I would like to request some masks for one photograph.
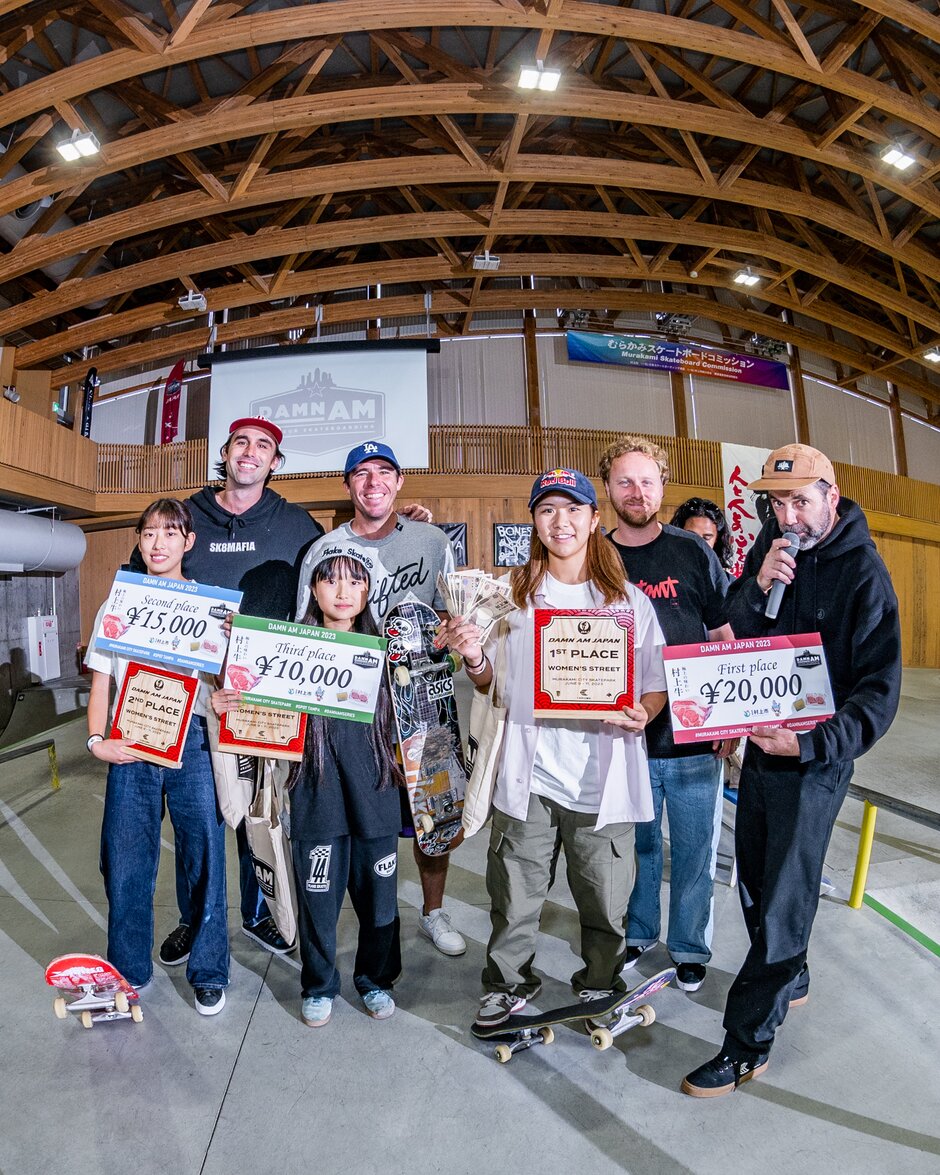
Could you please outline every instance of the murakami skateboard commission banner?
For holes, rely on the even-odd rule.
[[[245,703],[364,722],[372,722],[384,663],[386,639],[310,626],[243,616],[234,616],[224,680],[226,688],[242,691]]]
[[[784,726],[797,731],[808,730],[835,712],[824,650],[819,633],[811,633],[694,645],[666,646],[663,651],[673,735],[677,744],[737,737],[756,727]]]

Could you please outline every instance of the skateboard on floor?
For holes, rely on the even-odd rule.
[[[515,1052],[540,1044],[551,1044],[554,1038],[554,1027],[563,1024],[585,1023],[590,1033],[592,1046],[600,1051],[610,1048],[616,1037],[638,1025],[649,1026],[655,1021],[655,1009],[645,1002],[669,984],[676,976],[676,968],[669,968],[646,980],[630,992],[619,992],[606,997],[570,1005],[540,1013],[519,1013],[511,1015],[503,1022],[490,1026],[471,1025],[471,1033],[479,1039],[499,1041],[495,1049],[495,1058],[502,1063],[507,1063]]]
[[[69,954],[54,959],[44,971],[47,984],[72,995],[79,997],[68,1001],[63,994],[55,998],[54,1005],[55,1016],[65,1020],[70,1012],[78,1015],[84,1028],[90,1029],[96,1022],[130,1018],[135,1022],[143,1021],[143,1011],[140,1005],[138,993],[124,977],[105,959],[95,955]]]
[[[459,658],[433,645],[440,619],[431,607],[417,602],[405,602],[391,609],[384,621],[384,635],[388,641],[386,656],[392,702],[404,775],[418,846],[427,856],[447,854],[453,840],[460,834],[465,788],[468,776],[463,753],[454,694],[453,673],[460,663]]]

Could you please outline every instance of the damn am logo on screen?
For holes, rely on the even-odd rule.
[[[365,441],[385,436],[385,395],[378,391],[338,386],[329,371],[318,368],[301,377],[298,385],[290,390],[250,401],[250,413],[271,420],[283,431],[283,450],[316,456],[335,450],[347,450]]]

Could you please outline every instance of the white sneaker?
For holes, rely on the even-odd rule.
[[[603,1027],[611,1028],[621,1019],[621,1011],[616,1011],[603,1014],[596,1018],[586,1020],[587,1025],[592,1028]],[[579,992],[579,1000],[583,1003],[608,998],[614,994],[612,989],[586,989]]]
[[[454,957],[462,955],[467,949],[466,941],[460,933],[454,929],[446,912],[442,909],[437,909],[426,915],[419,915],[419,931],[432,941],[435,947],[443,954]]]
[[[476,1025],[483,1027],[491,1027],[499,1024],[507,1020],[509,1016],[523,1009],[526,1005],[526,999],[506,992],[488,992],[482,997],[479,1010],[476,1017]]]

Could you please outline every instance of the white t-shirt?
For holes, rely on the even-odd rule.
[[[599,723],[595,721],[566,719],[542,723],[533,766],[531,791],[555,801],[567,809],[595,814],[600,808],[601,786],[599,763]],[[547,573],[542,586],[546,606],[557,609],[593,609],[603,602],[588,583],[572,585],[564,584]]]
[[[143,659],[128,658],[107,650],[97,650],[95,641],[107,604],[107,599],[99,609],[92,631],[92,636],[87,648],[85,663],[89,669],[113,676],[116,684],[116,691],[111,713],[112,722],[116,704],[119,697],[130,661]],[[205,675],[183,667],[165,664],[155,660],[146,662],[148,666],[190,677],[198,677],[199,687],[194,701],[193,716],[206,717],[210,693],[215,687],[214,682]]]

